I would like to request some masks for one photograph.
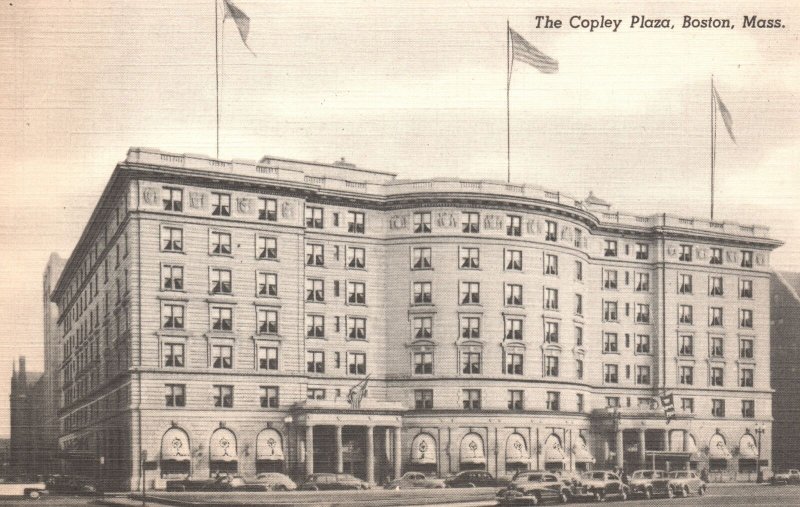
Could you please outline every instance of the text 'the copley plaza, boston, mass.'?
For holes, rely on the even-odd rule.
[[[573,15],[568,17],[556,17],[548,15],[535,15],[535,29],[571,29],[593,31],[607,31],[616,32],[622,29],[678,29],[778,29],[787,27],[780,19],[751,15],[744,15],[737,17],[716,17],[685,15],[679,18],[638,15],[632,15],[627,18],[617,18],[604,15],[596,16]]]

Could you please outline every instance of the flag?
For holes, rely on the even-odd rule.
[[[717,102],[717,106],[721,116],[722,116],[723,122],[733,142],[736,143],[735,137],[732,131],[732,126],[733,122],[732,117],[729,111],[725,105],[722,101],[715,87],[714,88],[712,84],[714,96]]]
[[[675,412],[673,394],[667,394],[665,391],[660,397],[661,404],[663,408],[667,421],[667,425],[673,419],[675,418]]]
[[[249,50],[255,55],[255,54],[249,46],[247,42],[247,38],[249,33],[250,19],[246,14],[229,0],[223,0],[224,10],[224,14],[223,21],[229,18],[233,18],[245,47]]]
[[[546,73],[556,73],[558,70],[558,62],[543,53],[533,46],[525,39],[513,30],[509,28],[511,42],[512,62],[517,59],[532,66],[541,72]]]
[[[361,400],[365,397],[367,393],[366,389],[369,378],[369,374],[365,379],[349,389],[347,400],[353,409],[359,409]]]

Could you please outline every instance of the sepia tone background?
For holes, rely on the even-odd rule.
[[[250,45],[257,57],[244,49],[232,21],[227,21],[222,39],[220,158],[258,159],[263,155],[330,162],[343,157],[359,166],[398,172],[400,178],[450,177],[506,179],[506,21],[534,45],[560,62],[560,73],[548,76],[522,64],[515,66],[511,87],[512,180],[584,197],[590,190],[622,211],[709,217],[710,74],[732,115],[738,144],[732,143],[719,122],[716,219],[769,225],[772,236],[787,243],[771,256],[777,269],[800,270],[800,117],[800,5],[793,1],[749,2],[611,2],[589,7],[578,1],[505,2],[468,0],[394,2],[235,0],[251,18]],[[13,357],[27,355],[29,370],[41,369],[42,313],[41,276],[51,251],[68,258],[111,172],[130,146],[215,155],[214,0],[140,0],[74,1],[3,1],[0,13],[0,435],[8,434],[8,385]],[[623,18],[619,32],[536,29],[534,16],[549,14],[567,21],[571,15]],[[682,15],[730,17],[736,29],[680,29]],[[628,29],[633,14],[670,18],[679,26],[672,30]],[[743,30],[743,15],[782,19],[782,29]]]

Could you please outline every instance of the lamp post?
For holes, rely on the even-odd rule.
[[[758,435],[757,450],[757,478],[756,483],[763,483],[763,475],[761,467],[761,440],[762,434],[766,431],[764,427],[763,423],[757,423],[754,431]]]

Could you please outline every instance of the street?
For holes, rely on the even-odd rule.
[[[477,488],[471,489],[388,491],[384,490],[357,491],[270,493],[265,494],[251,493],[154,493],[159,498],[170,499],[170,505],[214,505],[234,506],[238,505],[323,506],[364,506],[385,507],[405,505],[447,505],[467,507],[494,506],[493,496],[496,488]],[[753,506],[781,506],[800,505],[800,486],[764,486],[748,485],[712,486],[705,497],[645,500],[639,499],[626,501],[625,506],[661,506],[667,504],[674,506],[709,506],[730,505]],[[132,500],[124,495],[101,498],[84,497],[46,496],[36,500],[0,499],[0,505],[73,506],[94,505],[141,506],[143,502]],[[158,502],[158,498],[148,497],[147,506],[157,507],[169,504]],[[610,500],[609,504],[622,504],[622,502]]]

